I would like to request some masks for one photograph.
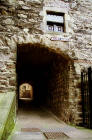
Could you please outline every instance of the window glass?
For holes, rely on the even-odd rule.
[[[64,14],[63,13],[49,12],[51,11],[47,12],[47,19],[46,17],[47,23],[47,29],[48,31],[57,32],[64,32]]]

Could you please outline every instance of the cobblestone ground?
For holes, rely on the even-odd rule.
[[[19,109],[18,113],[16,125],[16,130],[11,139],[12,140],[45,140],[48,138],[44,135],[43,134],[48,132],[53,133],[63,133],[66,135],[64,136],[63,136],[55,138],[53,139],[60,140],[66,139],[77,140],[92,140],[92,132],[91,130],[80,128],[82,129],[77,129],[77,128],[70,126],[59,120],[49,111],[41,107],[35,106],[32,105],[34,104],[26,104],[26,103]]]

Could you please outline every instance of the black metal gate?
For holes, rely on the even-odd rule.
[[[83,113],[83,126],[88,128],[92,128],[92,68],[91,67],[89,68],[88,69],[81,72],[81,84],[82,98]]]

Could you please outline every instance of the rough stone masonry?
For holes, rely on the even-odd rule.
[[[63,54],[64,58],[70,59],[66,67],[64,67],[64,62],[61,62],[63,67],[62,69],[60,63],[57,70],[53,65],[54,73],[55,77],[49,80],[49,84],[53,80],[58,81],[57,88],[53,91],[53,85],[50,84],[50,88],[52,92],[55,93],[52,97],[53,99],[51,102],[49,97],[47,101],[51,104],[52,110],[59,108],[58,113],[60,118],[67,122],[71,122],[77,124],[82,123],[82,114],[81,97],[80,80],[81,70],[92,65],[92,0],[6,0],[0,0],[0,93],[5,93],[11,91],[17,92],[16,70],[17,48],[19,44],[29,44],[27,43],[35,44],[37,43],[44,47],[44,46],[50,50],[54,50],[57,54]],[[51,11],[49,10],[56,12],[60,12],[65,14],[65,32],[63,33],[56,34],[53,32],[52,34],[46,31],[46,11]],[[62,87],[59,79],[62,79],[63,84],[69,82],[68,87],[68,91],[66,97],[62,98],[62,105],[55,102],[59,102],[61,91],[62,93]],[[67,78],[64,82],[62,72],[63,70]],[[61,106],[66,109],[60,112]],[[58,76],[60,78],[54,78]],[[65,99],[67,101],[65,104]],[[68,76],[67,74],[68,71]]]

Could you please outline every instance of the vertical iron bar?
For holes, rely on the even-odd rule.
[[[86,106],[87,118],[87,127],[89,127],[89,120],[88,111],[89,113],[88,104],[88,98],[87,85],[87,80],[88,72],[86,72],[86,102],[87,100]]]
[[[91,75],[90,80],[91,78],[90,84],[91,86],[90,89],[91,87],[90,92],[90,128],[92,128],[92,68],[91,70]]]
[[[86,87],[87,99],[87,127],[89,127],[89,94],[87,89],[88,87],[87,81],[88,77],[88,70],[86,73]]]
[[[91,75],[92,71],[91,68],[92,67],[88,68],[88,77],[89,89],[89,101],[90,107],[89,105],[90,113],[90,128],[92,128],[92,79]]]
[[[84,108],[84,83],[83,85],[84,81],[83,72],[81,72],[81,87],[82,99],[82,104],[83,116],[83,127],[85,123],[85,119]]]
[[[86,128],[87,126],[87,117],[86,104],[87,103],[86,98],[86,83],[85,76],[86,78],[86,73],[84,71],[84,124]]]

